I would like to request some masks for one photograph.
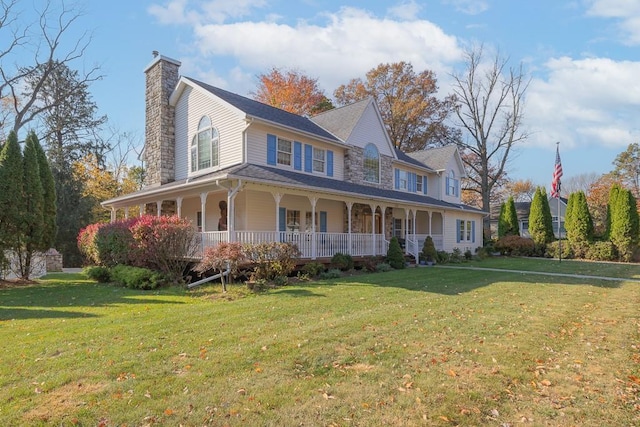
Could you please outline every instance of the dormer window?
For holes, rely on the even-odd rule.
[[[380,158],[378,150],[375,145],[370,143],[365,147],[364,152],[363,168],[364,172],[364,182],[379,183],[380,181]]]
[[[193,137],[190,150],[191,158],[191,172],[195,172],[204,169],[214,167],[219,165],[219,136],[218,132],[212,125],[210,118],[204,115],[200,120],[197,133]]]

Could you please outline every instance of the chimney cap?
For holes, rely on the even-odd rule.
[[[154,57],[151,63],[146,66],[144,70],[145,73],[157,63],[161,61],[164,61],[179,67],[181,66],[181,62],[175,59],[170,58],[162,55],[158,53],[159,52],[154,50],[153,53]]]

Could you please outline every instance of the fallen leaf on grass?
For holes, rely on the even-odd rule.
[[[166,416],[170,416],[174,414],[174,411],[172,409],[166,408],[168,409],[165,409],[164,413]]]
[[[451,368],[448,372],[448,376],[449,375],[453,377],[456,377],[457,375],[457,373],[452,369]]]

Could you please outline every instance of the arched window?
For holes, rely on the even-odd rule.
[[[219,162],[219,138],[218,131],[212,125],[210,118],[204,115],[200,120],[197,133],[193,137],[190,150],[191,156],[191,172],[193,172],[211,167],[218,166]]]
[[[363,168],[364,174],[364,181],[374,183],[380,183],[380,158],[378,150],[375,145],[370,143],[365,147],[364,152]]]

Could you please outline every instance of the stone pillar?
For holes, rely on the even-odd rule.
[[[174,108],[169,103],[169,98],[176,86],[179,79],[179,68],[181,64],[179,61],[162,56],[154,52],[155,57],[151,64],[145,69],[146,79],[146,108],[144,157],[145,165],[145,176],[144,187],[157,186],[174,181],[175,177],[174,165],[175,157],[175,137]]]

